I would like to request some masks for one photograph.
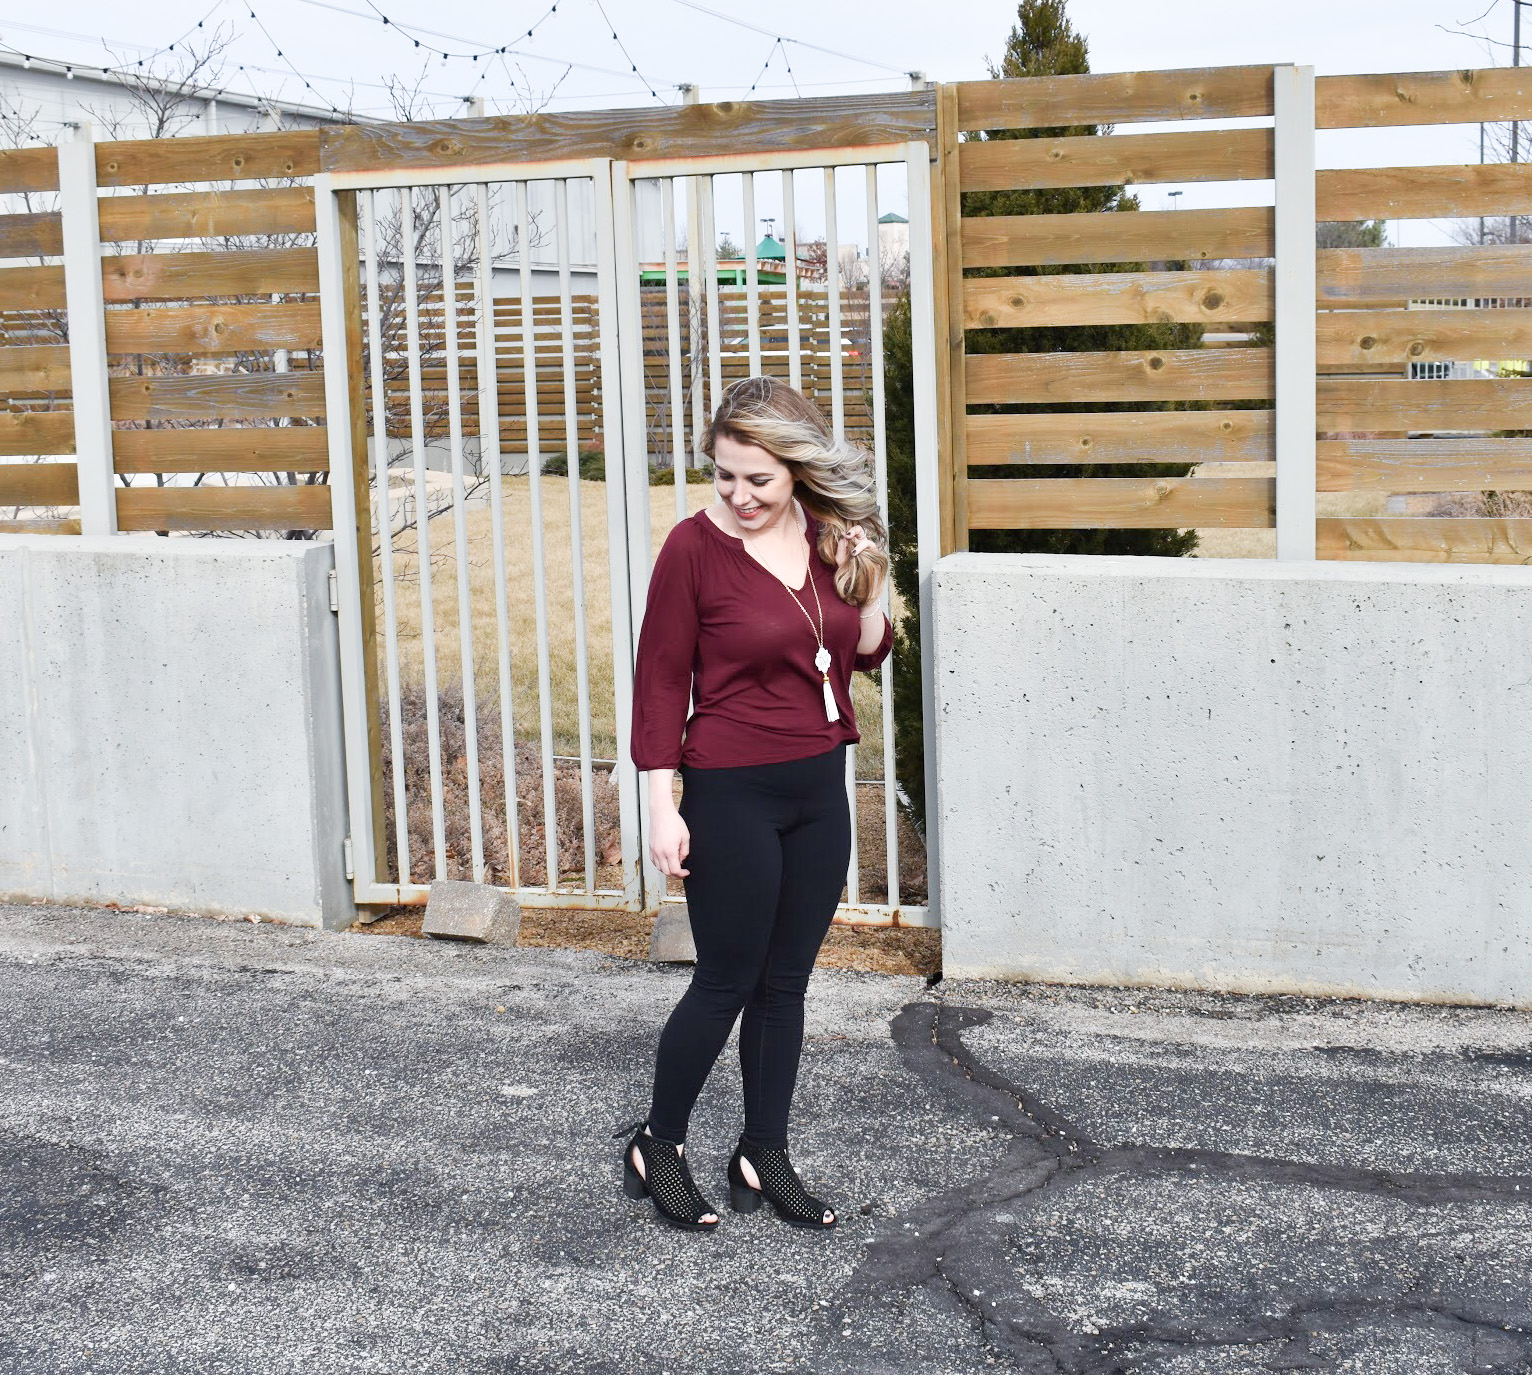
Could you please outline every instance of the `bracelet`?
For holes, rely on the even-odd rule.
[[[860,620],[870,619],[872,616],[877,615],[881,616],[883,613],[881,608],[877,608],[870,612],[862,613],[859,618]]]

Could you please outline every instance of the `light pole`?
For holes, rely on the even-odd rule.
[[[1175,190],[1167,193],[1168,197],[1171,202],[1170,208],[1173,210],[1178,209],[1178,198],[1184,193],[1180,190]]]

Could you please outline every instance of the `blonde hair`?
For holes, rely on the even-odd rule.
[[[878,509],[873,458],[865,449],[836,439],[819,409],[786,383],[765,376],[744,378],[728,386],[700,442],[701,451],[712,460],[718,435],[764,448],[791,470],[797,500],[819,520],[818,553],[833,566],[836,562],[836,544],[850,527],[859,525],[870,544],[860,554],[853,554],[835,574],[835,587],[843,601],[866,607],[873,589],[886,577],[890,564],[887,547],[887,530]]]

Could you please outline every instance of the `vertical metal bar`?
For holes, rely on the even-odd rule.
[[[793,389],[801,391],[803,385],[801,347],[801,330],[798,291],[799,282],[794,199],[794,171],[788,168],[782,172],[785,228],[785,235],[788,347],[789,382]]]
[[[886,529],[889,521],[884,378],[884,352],[881,259],[879,229],[878,167],[869,164],[866,169],[866,196],[869,242],[868,313],[875,479],[878,508]],[[882,764],[888,906],[893,910],[899,907],[899,867],[894,720],[893,715],[893,650],[882,666],[880,690],[882,715]],[[891,589],[886,582],[883,597],[884,611],[891,621]]]
[[[322,340],[329,365],[324,370],[335,580],[340,604],[338,622],[342,694],[342,722],[350,834],[353,845],[353,871],[359,878],[358,889],[376,880],[371,808],[373,796],[366,702],[363,630],[357,545],[356,498],[351,449],[352,436],[347,317],[342,283],[345,266],[341,246],[340,208],[328,175],[315,176],[316,242],[319,272]]]
[[[845,440],[844,386],[841,329],[841,314],[835,168],[826,166],[823,170],[825,200],[828,327],[828,345],[831,377],[832,427],[836,440]]]
[[[678,523],[687,515],[685,422],[682,391],[678,275],[675,237],[674,180],[663,180],[659,183],[661,190],[667,338],[668,351],[669,407],[671,415],[672,462],[675,484],[675,518]]]
[[[1317,416],[1314,72],[1311,66],[1279,66],[1274,69],[1275,235],[1275,344],[1276,510],[1277,558],[1287,560],[1313,560],[1316,556],[1316,442]]]
[[[593,893],[596,887],[595,828],[592,759],[592,734],[584,585],[581,476],[579,468],[578,402],[576,382],[568,221],[568,182],[563,178],[555,183],[555,234],[559,281],[561,361],[569,492],[581,788],[586,890]]]
[[[647,575],[641,589],[630,586],[632,562],[629,550],[628,474],[625,447],[624,383],[619,325],[619,259],[616,242],[620,222],[624,244],[631,241],[631,210],[626,167],[620,162],[602,166],[594,177],[597,244],[600,383],[605,451],[612,624],[615,729],[617,741],[616,775],[621,821],[624,896],[630,911],[645,907],[645,859],[643,855],[643,798],[630,749],[635,639],[639,619],[634,613],[635,602],[647,589]],[[644,505],[633,522],[647,552],[647,483],[640,489]],[[625,219],[619,220],[616,205],[620,204]]]
[[[400,191],[401,245],[405,300],[411,440],[416,508],[417,573],[420,587],[423,671],[426,702],[434,850],[434,877],[447,878],[444,806],[429,521],[429,505],[426,480],[426,449],[423,402],[416,238],[413,192],[403,187]]]
[[[100,239],[95,145],[88,125],[81,126],[74,141],[57,146],[65,291],[68,324],[73,416],[81,534],[114,536],[117,532],[113,446]]]
[[[688,464],[696,461],[708,415],[703,388],[704,354],[704,327],[703,306],[705,288],[700,245],[703,237],[699,179],[693,176],[685,179],[687,206],[688,337],[690,374],[689,383],[689,401],[691,412],[692,441]]]
[[[409,883],[410,858],[404,756],[397,612],[393,562],[392,510],[389,477],[389,435],[379,293],[376,192],[370,190],[359,193],[365,234],[365,286],[375,468],[376,517],[384,611],[385,672],[387,684],[398,882]]]
[[[759,274],[754,227],[756,223],[754,185],[754,173],[747,170],[742,175],[743,196],[746,240],[746,311],[750,374],[758,377],[762,373],[760,331]]]
[[[448,403],[449,446],[452,481],[454,548],[458,589],[458,613],[472,874],[475,883],[484,882],[484,860],[476,711],[465,475],[464,467],[460,355],[457,318],[457,286],[451,185],[445,184],[438,188],[438,207]]]
[[[709,414],[715,413],[722,397],[722,349],[717,258],[713,177],[709,175],[701,178],[702,194],[703,241],[702,248],[705,281],[707,322],[707,350],[709,374]]]
[[[475,344],[481,462],[489,473],[499,702],[509,871],[506,882],[512,889],[520,887],[519,810],[516,786],[513,674],[511,661],[504,521],[504,499],[500,430],[498,361],[493,284],[493,243],[488,187],[482,183],[475,185],[475,212],[477,220],[478,308]]]
[[[931,577],[941,553],[940,494],[937,444],[935,307],[929,151],[924,143],[911,143],[905,148],[909,207],[914,424],[916,464],[917,558],[921,620],[920,640],[925,779],[926,855],[928,868],[928,924],[940,922],[940,821],[937,777]]]
[[[538,673],[543,782],[543,820],[547,889],[554,892],[558,884],[558,851],[551,676],[541,480],[541,463],[532,285],[531,242],[527,183],[519,181],[514,184],[524,377],[536,629],[538,650]]]

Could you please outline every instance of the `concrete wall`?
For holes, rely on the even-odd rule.
[[[1516,568],[964,555],[941,560],[934,584],[941,906],[947,974],[1532,1005],[1532,574]]]
[[[0,536],[0,898],[161,904],[182,910],[256,914],[308,925],[344,926],[356,915],[341,849],[346,832],[337,627],[328,602],[331,545],[272,541]]]

